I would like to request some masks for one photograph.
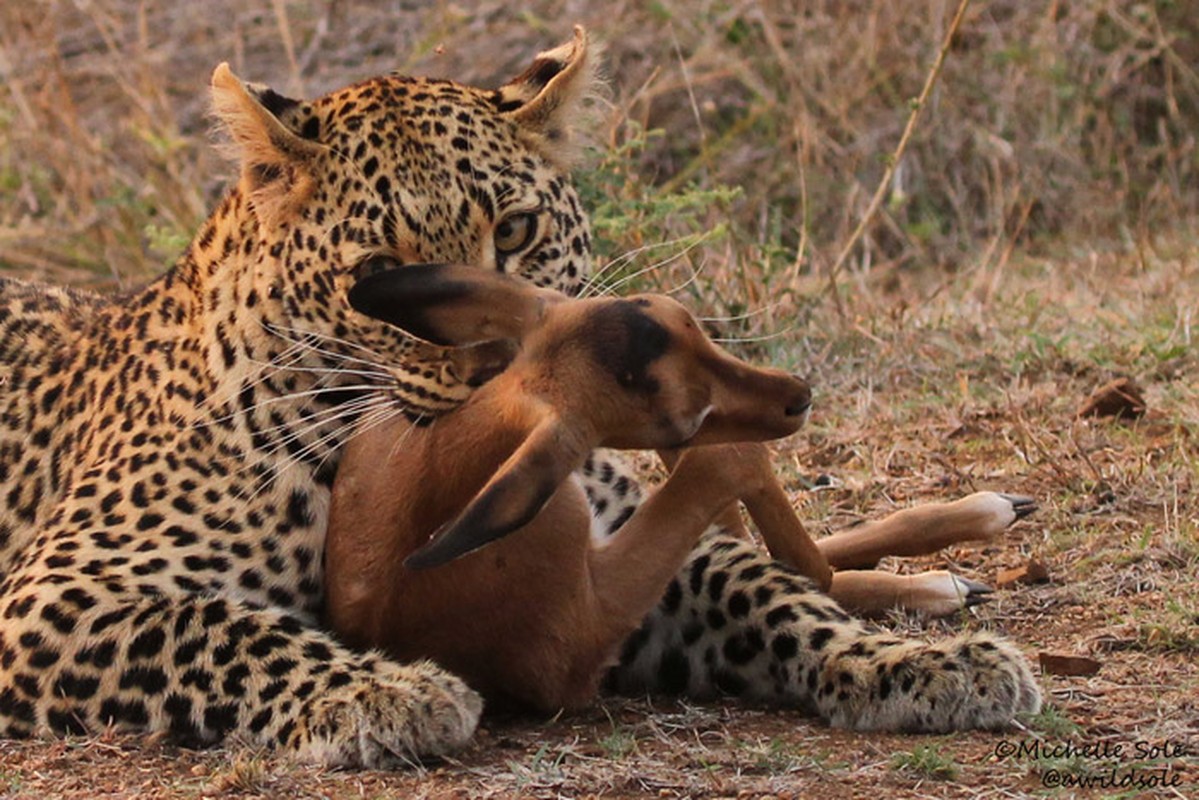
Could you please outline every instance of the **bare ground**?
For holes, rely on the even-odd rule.
[[[1040,653],[1088,656],[1101,664],[1091,677],[1039,676],[1050,709],[1013,730],[938,736],[864,735],[835,731],[791,711],[653,700],[606,699],[587,712],[555,719],[490,719],[473,745],[450,761],[390,773],[322,771],[234,747],[198,752],[116,735],[68,742],[0,742],[0,786],[12,797],[215,797],[224,795],[322,797],[874,797],[882,790],[898,796],[969,797],[1052,795],[1140,796],[1149,780],[1165,781],[1162,796],[1192,797],[1199,783],[1199,631],[1197,468],[1195,354],[1185,340],[1196,304],[1197,248],[1186,243],[1165,248],[1143,262],[1122,255],[1026,260],[1010,268],[1018,287],[980,304],[966,275],[932,293],[913,284],[888,300],[914,309],[901,318],[868,315],[840,326],[829,317],[780,352],[806,349],[820,392],[812,425],[780,450],[779,463],[807,517],[835,527],[900,506],[991,488],[1033,495],[1041,511],[1009,531],[1003,542],[888,566],[899,569],[946,567],[994,583],[1001,572],[1039,559],[1048,569],[1049,581],[1003,587],[991,603],[950,621],[925,622],[899,617],[882,622],[908,635],[933,637],[964,627],[990,627],[1018,641],[1035,663]],[[1121,365],[1141,381],[1149,410],[1140,420],[1074,418],[1086,395]],[[1054,782],[1088,778],[1118,782],[1087,789],[1054,787]],[[1083,307],[1107,323],[1083,328],[1074,321]]]

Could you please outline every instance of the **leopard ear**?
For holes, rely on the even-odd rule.
[[[226,62],[215,69],[212,79],[213,109],[232,139],[236,155],[241,165],[242,181],[258,215],[270,223],[306,197],[314,188],[309,165],[326,148],[292,129],[283,120],[284,115],[293,116],[302,103],[283,96],[266,87],[246,84],[234,75]]]
[[[594,92],[598,84],[595,65],[597,60],[594,46],[589,46],[588,38],[582,26],[575,26],[573,40],[538,55],[527,69],[497,90],[499,110],[507,113],[521,126],[531,145],[552,160],[567,165],[574,155],[573,134],[586,97]]]

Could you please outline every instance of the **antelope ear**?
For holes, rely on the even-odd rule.
[[[549,417],[538,425],[524,442],[475,497],[458,517],[435,533],[431,540],[408,557],[404,565],[410,569],[422,569],[442,565],[509,534],[533,520],[565,480],[583,464],[593,445],[582,433],[566,426],[560,418]]]
[[[373,318],[389,323],[422,340],[442,347],[458,347],[500,339],[520,339],[543,319],[547,306],[565,299],[564,295],[494,271],[464,265],[442,264],[399,265],[393,260],[380,256],[367,261],[361,269],[367,274],[351,288],[348,299],[352,308]]]
[[[246,84],[234,75],[227,63],[221,63],[214,72],[212,79],[212,99],[215,113],[231,137],[237,159],[240,163],[243,185],[258,215],[268,222],[273,222],[310,194],[314,187],[309,164],[325,149],[321,144],[293,129],[284,120],[301,120],[309,109],[301,102],[281,95],[266,87]],[[302,127],[303,133],[315,135],[319,125],[312,125],[313,117],[309,115],[309,124]]]
[[[579,121],[584,99],[595,91],[597,84],[595,47],[589,48],[588,38],[582,26],[575,26],[573,40],[538,55],[527,69],[497,90],[499,110],[508,113],[521,127],[529,144],[552,160],[566,167],[573,158],[577,148],[572,146],[572,133]]]

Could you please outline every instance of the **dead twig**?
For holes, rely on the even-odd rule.
[[[838,313],[843,321],[846,317],[844,305],[837,291],[836,278],[854,248],[877,213],[918,121],[920,114],[940,75],[944,61],[969,4],[969,0],[960,0],[956,11],[920,93],[912,102],[908,121],[896,147],[889,157],[883,175],[867,208],[828,272],[828,288],[833,298]]]

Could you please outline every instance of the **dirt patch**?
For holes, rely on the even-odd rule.
[[[905,635],[935,637],[963,626],[997,628],[1021,644],[1034,663],[1039,650],[1092,655],[1103,664],[1092,677],[1039,676],[1051,710],[1011,730],[939,736],[859,734],[833,730],[794,711],[662,700],[608,698],[583,713],[552,719],[488,719],[472,745],[452,759],[391,772],[329,770],[294,764],[276,755],[230,747],[196,751],[145,738],[112,735],[52,742],[0,742],[0,796],[30,798],[160,797],[434,798],[525,797],[691,798],[824,797],[877,798],[882,791],[892,796],[946,798],[1058,793],[1136,796],[1164,781],[1163,796],[1191,796],[1199,784],[1199,670],[1194,650],[1199,621],[1192,616],[1172,627],[1162,611],[1194,598],[1193,572],[1152,547],[1141,557],[1104,565],[1069,551],[1051,559],[1052,581],[1034,586],[1015,584],[966,619],[924,624],[902,617],[884,622]],[[1045,537],[1053,512],[1017,525],[1001,547],[958,552],[914,566],[948,566],[990,580]],[[1099,515],[1112,524],[1087,528],[1081,548],[1098,554],[1121,538],[1115,511]],[[1089,779],[1092,790],[1054,784]]]

